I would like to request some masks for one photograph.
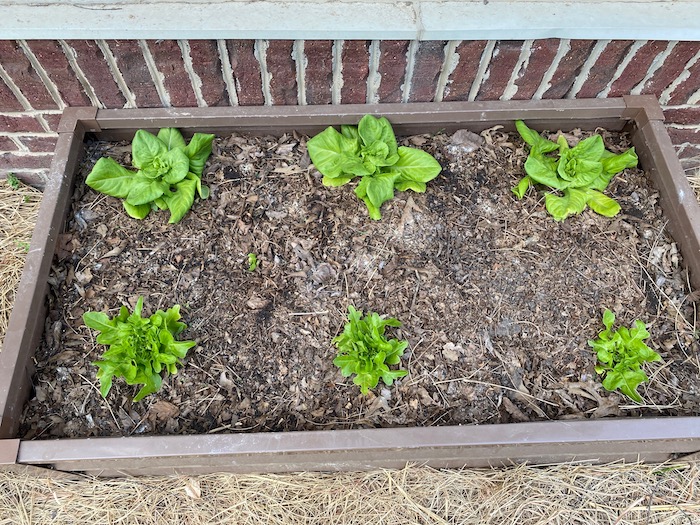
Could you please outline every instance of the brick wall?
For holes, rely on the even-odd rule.
[[[469,41],[217,40],[94,40],[0,41],[0,176],[10,172],[41,184],[51,160],[61,110],[67,106],[88,105],[111,108],[132,107],[358,103],[611,97],[626,94],[655,94],[664,106],[669,133],[687,170],[700,168],[700,42],[560,40],[550,39],[519,41]]]

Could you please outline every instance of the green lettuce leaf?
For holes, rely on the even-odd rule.
[[[357,140],[348,138],[340,133],[332,127],[328,127],[322,132],[310,139],[307,143],[307,147],[311,160],[316,168],[327,178],[347,177],[349,172],[344,172],[343,167],[344,164],[348,165],[354,161],[361,163],[361,159],[358,158],[359,146]]]
[[[215,136],[212,134],[195,133],[187,146],[185,147],[184,152],[189,159],[189,167],[188,171],[193,173],[201,178],[205,164],[212,151],[212,143]]]
[[[587,192],[587,204],[594,212],[607,217],[613,217],[620,212],[620,205],[614,200],[608,197],[602,193],[596,190],[589,189]]]
[[[153,167],[155,162],[168,151],[166,145],[153,134],[144,130],[138,130],[135,135],[132,144],[132,164],[139,169],[151,172],[157,170]]]
[[[182,135],[178,129],[174,128],[163,128],[158,131],[157,138],[164,144],[168,150],[179,149],[183,149],[186,147],[186,143]]]
[[[106,157],[99,159],[86,179],[86,184],[97,191],[113,197],[124,198],[128,195],[131,189],[136,173],[125,168],[120,165],[113,159]]]
[[[163,195],[168,188],[168,184],[160,181],[150,179],[140,174],[140,172],[134,176],[134,181],[131,186],[129,193],[126,198],[126,203],[136,206],[146,204],[154,201]]]
[[[383,203],[393,198],[394,194],[394,182],[396,179],[397,175],[393,173],[384,173],[367,178],[368,182],[366,189],[367,196],[372,204],[378,209],[380,209]]]
[[[581,213],[585,209],[587,200],[587,193],[581,190],[572,188],[564,189],[563,196],[559,196],[554,194],[545,194],[545,205],[547,210],[557,222],[563,220],[570,215]]]
[[[611,154],[602,158],[601,163],[602,163],[603,171],[606,175],[612,176],[624,170],[624,169],[636,167],[638,163],[638,157],[633,147],[620,154],[616,155]]]
[[[164,197],[170,212],[170,216],[169,223],[173,224],[179,222],[187,213],[191,207],[194,201],[197,184],[197,179],[195,175],[191,175],[175,185],[175,191]]]
[[[387,149],[385,157],[391,156],[397,153],[397,142],[391,125],[385,117],[376,118],[371,115],[365,115],[359,122],[357,129],[364,146],[368,146],[375,143],[381,143],[385,145]]]
[[[563,189],[568,186],[568,182],[558,178],[556,164],[553,159],[544,156],[540,154],[531,152],[530,156],[526,160],[524,167],[527,174],[531,180],[537,183],[545,185],[553,189]]]
[[[594,135],[581,141],[573,148],[570,151],[571,156],[578,159],[599,162],[605,151],[604,144],[601,135]]]
[[[135,205],[129,204],[125,199],[122,203],[125,210],[130,217],[140,220],[143,220],[150,212],[152,208],[150,204],[146,203],[146,204]],[[158,199],[155,200],[158,201]]]
[[[514,194],[519,198],[517,199],[522,199],[529,188],[532,184],[531,180],[529,176],[524,176],[519,182],[512,190]]]
[[[396,163],[388,168],[390,172],[398,174],[397,183],[402,183],[408,181],[426,183],[436,178],[442,169],[438,161],[428,153],[419,149],[402,146],[398,148],[398,159]]]

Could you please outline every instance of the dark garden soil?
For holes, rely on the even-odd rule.
[[[469,153],[471,137],[442,135],[410,137],[403,142],[432,152],[445,168],[424,194],[400,193],[382,208],[383,220],[372,221],[350,187],[326,188],[306,155],[304,137],[249,137],[237,135],[217,139],[203,178],[211,187],[211,198],[196,203],[180,225],[167,225],[168,213],[155,211],[144,222],[127,218],[119,200],[95,193],[81,183],[98,157],[107,154],[130,166],[128,144],[91,143],[53,267],[45,341],[37,354],[36,395],[27,405],[22,430],[24,438],[38,437],[295,430],[495,423],[612,416],[700,415],[699,369],[694,300],[675,243],[667,236],[657,193],[640,171],[628,170],[615,178],[608,192],[622,205],[622,214],[611,220],[588,211],[558,224],[545,213],[542,194],[531,189],[521,202],[510,191],[522,175],[525,152],[520,138],[495,129],[481,134],[481,146]],[[188,328],[181,337],[197,341],[177,375],[164,380],[163,390],[135,404],[131,400],[138,389],[116,380],[107,400],[100,398],[93,362],[104,352],[80,318],[88,310],[116,313],[122,303],[132,307],[143,294],[147,314],[179,303]],[[331,341],[342,330],[348,305],[398,318],[404,324],[390,335],[410,341],[401,365],[410,373],[389,388],[381,384],[366,396],[331,363],[336,353]],[[603,309],[612,308],[620,325],[641,319],[650,324],[651,345],[664,359],[646,367],[651,381],[639,388],[646,404],[637,406],[619,394],[604,391],[594,370],[595,356],[587,344],[602,328]],[[617,152],[629,146],[625,137],[603,133],[608,148]],[[259,268],[248,272],[248,253],[257,254]]]

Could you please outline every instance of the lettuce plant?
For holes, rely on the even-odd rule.
[[[112,386],[113,377],[123,377],[128,385],[143,384],[133,401],[140,401],[145,396],[158,391],[162,383],[161,372],[166,371],[173,375],[177,373],[177,366],[190,348],[196,345],[196,341],[176,341],[175,337],[181,333],[186,327],[185,323],[180,322],[179,304],[174,306],[165,311],[159,310],[149,317],[142,317],[143,297],[139,297],[133,313],[129,314],[128,309],[123,305],[118,315],[112,319],[102,312],[85,312],[82,318],[87,326],[100,332],[96,339],[97,343],[108,345],[109,349],[103,353],[102,360],[91,363],[99,368],[96,376],[100,381],[100,392],[105,398]]]
[[[650,335],[644,323],[636,320],[634,328],[621,327],[613,332],[612,328],[616,317],[611,311],[606,309],[603,316],[603,323],[606,329],[599,333],[597,340],[587,342],[597,353],[598,363],[595,368],[597,373],[605,376],[602,384],[605,389],[612,391],[618,389],[625,395],[637,402],[641,402],[642,398],[636,390],[641,383],[649,381],[647,375],[641,368],[642,363],[662,360],[660,355],[647,346],[644,342]]]
[[[617,155],[606,150],[601,135],[595,135],[580,141],[575,147],[570,148],[565,138],[560,135],[556,143],[543,138],[536,132],[528,128],[523,121],[516,121],[516,128],[523,139],[531,148],[525,164],[526,175],[512,191],[521,199],[533,182],[547,187],[554,191],[545,195],[546,210],[558,221],[562,220],[571,215],[580,213],[588,206],[595,212],[607,217],[614,217],[620,210],[619,204],[602,193],[615,175],[623,170],[637,165],[638,159],[633,147]],[[556,158],[546,154],[557,151]]]
[[[383,319],[377,313],[371,312],[364,316],[352,306],[348,306],[348,323],[345,324],[343,333],[333,339],[333,343],[338,347],[338,354],[333,363],[340,368],[343,376],[348,377],[354,374],[353,383],[360,386],[362,395],[368,394],[370,388],[376,387],[380,377],[386,385],[391,386],[394,380],[408,374],[406,370],[390,370],[388,366],[399,364],[400,358],[408,345],[408,341],[400,341],[396,339],[387,340],[384,334],[386,326],[398,327],[402,324],[395,318]]]
[[[99,192],[115,197],[124,199],[123,206],[130,216],[137,219],[144,219],[152,209],[170,210],[170,223],[178,223],[190,209],[194,201],[196,191],[203,200],[209,196],[209,188],[201,183],[201,177],[205,163],[211,152],[211,145],[215,135],[195,133],[188,145],[177,128],[162,128],[156,136],[144,130],[137,130],[132,145],[132,162],[137,171],[132,171],[121,166],[113,159],[106,157],[100,159],[86,179],[86,184]]]
[[[377,118],[366,114],[360,121],[358,126],[342,125],[339,133],[334,127],[329,127],[309,140],[307,144],[309,155],[316,168],[323,174],[322,183],[327,186],[342,186],[358,176],[362,178],[355,189],[356,196],[365,202],[371,218],[377,220],[381,218],[380,209],[383,203],[393,198],[394,190],[424,192],[427,182],[435,178],[441,170],[440,164],[428,153],[418,149],[398,145],[391,125],[385,117]]]

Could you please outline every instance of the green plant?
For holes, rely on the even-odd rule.
[[[399,364],[400,358],[408,345],[408,341],[401,341],[394,339],[387,340],[384,334],[386,326],[398,327],[402,324],[395,318],[384,319],[372,311],[362,318],[362,311],[358,311],[352,306],[348,306],[348,323],[345,324],[343,333],[333,339],[333,343],[338,347],[338,354],[333,363],[340,368],[343,376],[348,377],[354,374],[353,382],[361,388],[362,394],[367,394],[370,388],[376,387],[380,377],[386,385],[391,386],[394,380],[408,374],[406,370],[390,370],[388,366]]]
[[[644,323],[636,320],[634,328],[621,327],[613,332],[612,328],[615,321],[615,316],[611,311],[606,309],[603,318],[603,323],[606,329],[599,333],[597,340],[587,342],[597,353],[598,363],[595,368],[597,373],[605,376],[602,384],[605,389],[612,391],[618,389],[625,395],[637,402],[641,402],[642,398],[636,390],[641,383],[649,381],[647,375],[641,368],[642,363],[662,360],[660,355],[647,346],[644,342],[650,335]]]
[[[595,212],[607,217],[615,216],[620,210],[619,204],[602,193],[615,175],[623,170],[637,165],[638,159],[633,147],[618,155],[606,150],[601,135],[595,135],[581,141],[574,147],[570,149],[565,138],[560,135],[556,143],[543,138],[536,132],[527,127],[524,122],[519,120],[515,127],[523,139],[530,147],[529,155],[525,163],[526,176],[512,190],[520,199],[534,182],[543,185],[555,191],[545,195],[546,210],[559,222],[570,215],[580,213],[588,206]],[[557,150],[557,157],[546,155]]]
[[[117,163],[114,159],[103,157],[97,162],[86,180],[86,184],[98,191],[111,196],[124,199],[123,204],[125,209],[130,216],[137,219],[144,219],[151,210],[157,208],[170,211],[170,223],[178,223],[190,209],[194,201],[196,191],[203,200],[209,196],[209,188],[201,183],[201,177],[205,163],[211,152],[211,145],[215,135],[195,133],[188,145],[177,128],[162,128],[156,136],[144,130],[137,130],[132,143],[132,162],[137,171],[128,170]]]
[[[189,349],[196,345],[196,341],[176,341],[175,337],[181,333],[186,327],[185,323],[180,322],[179,304],[165,311],[159,310],[149,317],[142,317],[143,297],[139,297],[134,311],[131,315],[125,306],[121,307],[118,315],[112,319],[102,312],[85,312],[82,318],[87,326],[100,332],[96,339],[97,343],[110,346],[102,356],[102,360],[91,363],[99,368],[96,376],[100,381],[100,393],[106,397],[112,385],[113,377],[123,377],[128,385],[143,384],[133,401],[139,401],[144,397],[159,390],[162,384],[161,371],[176,374],[178,365]]]
[[[24,241],[16,240],[15,242],[17,247],[21,249],[23,252],[28,253],[30,247],[30,243],[28,241]]]
[[[309,155],[316,168],[323,174],[322,183],[327,186],[342,186],[358,176],[362,178],[355,189],[356,196],[365,202],[371,218],[377,220],[381,218],[380,208],[384,202],[393,198],[395,189],[401,191],[412,190],[418,192],[425,192],[427,182],[437,177],[441,170],[440,164],[427,152],[417,149],[398,145],[391,125],[385,117],[376,118],[371,115],[365,115],[357,126],[342,125],[339,133],[334,127],[329,127],[309,140],[307,144]]]
[[[10,187],[15,190],[18,190],[20,187],[20,180],[13,174],[8,172],[7,177],[7,182]]]
[[[248,271],[250,272],[254,272],[258,265],[258,262],[257,257],[255,253],[249,253],[248,256],[248,265],[249,263]]]

